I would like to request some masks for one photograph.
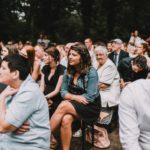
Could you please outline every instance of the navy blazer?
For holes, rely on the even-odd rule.
[[[127,57],[129,57],[129,53],[125,51],[121,50],[119,54],[118,64],[119,64],[121,60]],[[115,64],[114,59],[114,52],[115,51],[111,52],[108,56]]]

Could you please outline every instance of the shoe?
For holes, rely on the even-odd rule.
[[[74,132],[72,136],[75,137],[81,137],[82,136],[82,132],[80,128],[79,130],[75,131],[77,132]]]

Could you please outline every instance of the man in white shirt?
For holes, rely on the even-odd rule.
[[[86,38],[84,41],[84,43],[87,48],[89,52],[91,57],[92,65],[93,66],[95,67],[97,65],[96,62],[97,64],[96,60],[94,48],[93,42],[91,38]]]
[[[108,58],[107,49],[105,47],[99,46],[95,48],[96,57],[98,64],[97,70],[99,79],[99,86],[101,98],[102,107],[113,107],[118,105],[119,104],[120,88],[119,80],[120,80],[119,74],[116,67],[112,61]]]
[[[148,79],[146,80],[143,79],[136,81],[126,86],[122,92],[120,99],[119,112],[120,136],[120,140],[122,144],[123,149],[126,150],[150,150],[150,89],[150,80]]]
[[[135,46],[139,46],[137,45],[143,41],[144,40],[140,38],[139,35],[138,30],[135,30],[135,31],[131,33],[131,36],[129,40],[129,43],[134,45]]]

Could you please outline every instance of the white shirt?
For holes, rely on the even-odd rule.
[[[60,64],[66,67],[67,69],[68,64],[68,60],[67,56],[66,56],[62,58],[60,62]]]
[[[94,50],[92,49],[93,50],[89,50],[89,52],[91,59],[92,66],[95,68],[97,67],[97,62]]]
[[[119,113],[120,135],[120,139],[124,150],[150,150],[150,80],[148,79],[146,80],[142,79],[131,83],[125,87],[122,93],[120,98]]]
[[[129,43],[133,43],[136,47],[137,46],[141,43],[142,39],[138,36],[137,37],[131,36],[129,42]]]
[[[116,67],[112,61],[108,58],[104,65],[99,68],[98,67],[97,73],[98,71],[99,82],[102,83],[110,85],[109,87],[104,90],[99,89],[101,90],[100,91],[102,107],[107,107],[107,103],[109,107],[110,107],[118,105],[119,101],[120,91],[120,86],[119,81],[120,79],[119,74]]]

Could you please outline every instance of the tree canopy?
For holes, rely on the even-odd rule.
[[[58,0],[60,1],[52,0],[0,0],[0,39],[7,40],[34,40],[41,33],[47,34],[52,41],[55,42],[64,43],[70,41],[81,41],[86,37],[90,37],[95,40],[107,41],[108,40],[119,37],[125,40],[129,40],[130,32],[136,29],[140,32],[141,36],[144,38],[148,37],[150,32],[150,23],[148,19],[150,18],[150,1],[144,0]]]

